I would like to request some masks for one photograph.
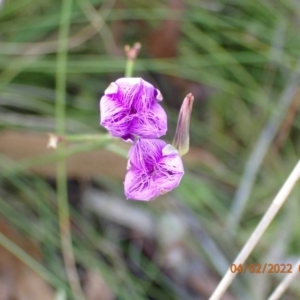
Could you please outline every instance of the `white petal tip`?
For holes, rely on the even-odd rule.
[[[128,171],[131,167],[130,158],[127,163],[127,169]]]
[[[176,148],[169,144],[165,146],[162,150],[163,157],[164,156],[175,154],[178,154],[178,152]]]
[[[117,93],[118,89],[118,87],[116,83],[112,82],[104,92],[105,95],[109,94],[113,94]]]
[[[161,101],[163,100],[163,97],[161,93],[158,89],[156,89],[157,93],[156,100]]]

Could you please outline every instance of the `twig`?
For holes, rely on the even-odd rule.
[[[288,244],[289,246],[293,237],[292,231],[294,230],[294,223],[298,216],[297,205],[297,193],[296,193],[291,196],[289,201],[286,205],[284,212],[282,212],[282,217],[278,221],[277,225],[278,231],[276,231],[276,235],[275,242],[269,245],[264,254],[260,260],[261,265],[265,262],[282,262],[288,251]],[[268,273],[264,273],[259,276],[254,276],[253,280],[251,283],[251,288],[253,291],[252,297],[255,299],[266,299],[269,292],[273,277]]]
[[[261,220],[233,263],[237,265],[244,263],[268,227],[271,222],[286,200],[300,176],[300,159],[276,196]],[[227,289],[235,277],[237,273],[232,273],[229,269],[224,276],[216,289],[212,295],[208,300],[219,300]]]
[[[177,209],[177,213],[183,218],[183,220],[188,227],[191,232],[196,239],[201,242],[201,246],[203,250],[209,259],[211,264],[212,264],[218,274],[222,274],[228,269],[229,263],[227,259],[214,241],[209,235],[204,228],[199,220],[189,208],[185,205],[177,201],[175,202],[171,201],[172,205]],[[243,295],[243,300],[248,300],[249,296],[244,293],[244,289],[242,281],[238,281],[236,285],[233,286],[233,290],[239,295]]]
[[[292,273],[288,274],[284,279],[277,287],[269,297],[267,300],[276,300],[280,298],[289,286],[299,273],[299,270],[298,270],[300,263],[300,257],[299,259],[294,265],[292,269]]]

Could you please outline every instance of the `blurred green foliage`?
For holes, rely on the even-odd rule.
[[[193,163],[187,165],[186,175],[179,188],[171,193],[178,201],[185,204],[200,221],[208,236],[217,244],[224,255],[231,261],[248,237],[297,160],[299,151],[299,119],[297,113],[300,102],[298,98],[300,39],[299,32],[300,6],[297,1],[220,0],[212,1],[187,0],[181,11],[169,9],[171,1],[123,1],[73,0],[71,16],[69,50],[67,60],[67,86],[66,123],[67,133],[95,133],[104,131],[99,125],[98,100],[110,81],[123,76],[126,60],[122,52],[123,43],[131,44],[137,40],[146,43],[152,31],[160,28],[166,20],[179,21],[180,33],[176,41],[178,56],[169,58],[152,57],[149,48],[145,45],[135,66],[135,76],[143,76],[155,84],[167,97],[164,105],[168,111],[170,128],[168,138],[172,140],[179,104],[192,86],[199,92],[196,96],[191,127],[191,144],[211,156],[208,162],[199,151],[193,155]],[[0,128],[45,133],[55,130],[54,121],[56,58],[61,1],[39,0],[7,0],[2,4],[0,12]],[[19,167],[17,163],[0,154],[0,214],[17,229],[37,242],[43,250],[46,270],[59,279],[56,288],[66,287],[66,278],[61,265],[59,233],[57,219],[55,193],[48,181],[29,172],[30,163],[20,172],[11,172]],[[156,265],[142,255],[141,262],[146,278],[137,278],[119,256],[105,246],[116,243],[104,229],[96,230],[91,222],[77,209],[72,208],[72,219],[81,229],[73,235],[76,261],[84,268],[95,267],[102,271],[118,299],[179,299],[169,279],[159,271]],[[234,236],[224,235],[233,202],[243,174],[245,166],[260,136],[275,115],[275,122],[270,124],[278,138],[278,131],[284,138],[279,141],[266,132],[264,149],[268,155],[261,154],[262,163],[256,173],[249,200],[247,199]],[[289,236],[289,242],[282,245],[282,255],[288,257],[299,253],[298,233],[300,228],[295,219],[285,230],[285,221],[296,218],[299,210],[297,190],[253,253],[252,260],[258,261],[278,247],[280,231]],[[99,177],[94,180],[122,197],[122,185],[118,182],[104,180]],[[148,203],[134,204],[158,216],[169,207],[148,207]],[[206,264],[215,271],[221,273],[213,267],[218,258],[205,253]],[[190,243],[204,252],[201,239],[191,238]],[[130,247],[130,240],[119,241],[120,248]],[[253,285],[245,283],[247,293],[253,296]],[[168,48],[163,39],[156,39],[162,48]],[[175,87],[174,78],[182,82],[182,88]],[[300,291],[293,289],[294,297],[300,297]]]

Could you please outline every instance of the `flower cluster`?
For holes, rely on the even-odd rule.
[[[119,137],[125,140],[135,142],[129,151],[128,170],[124,183],[125,194],[128,199],[147,201],[155,199],[158,196],[170,191],[178,186],[184,173],[181,157],[176,149],[158,138],[166,134],[167,128],[167,116],[164,110],[159,103],[162,99],[161,93],[149,83],[140,78],[121,78],[109,85],[100,101],[101,120],[100,124],[108,130],[112,136]]]

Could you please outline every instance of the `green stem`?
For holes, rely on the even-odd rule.
[[[134,64],[134,60],[130,59],[128,59],[126,64],[125,73],[125,77],[132,77],[133,73]]]
[[[67,184],[66,165],[65,161],[61,161],[57,163],[57,180],[56,178],[57,188],[58,214],[61,240],[64,262],[68,279],[74,298],[80,300],[85,298],[80,283],[77,272],[76,267],[72,244],[69,207],[68,200]],[[55,109],[56,117],[56,130],[58,135],[64,135],[65,129],[65,114],[66,82],[67,52],[69,28],[70,26],[70,19],[72,7],[72,0],[63,0],[62,5],[58,42],[57,62],[56,71],[56,105]],[[58,150],[58,154],[64,154],[65,150],[65,146],[63,144]]]
[[[66,135],[61,137],[62,141],[66,141],[79,142],[84,141],[82,142],[89,141],[95,141],[99,142],[104,141],[109,141],[114,139],[111,135],[107,134],[82,134],[78,135]]]

